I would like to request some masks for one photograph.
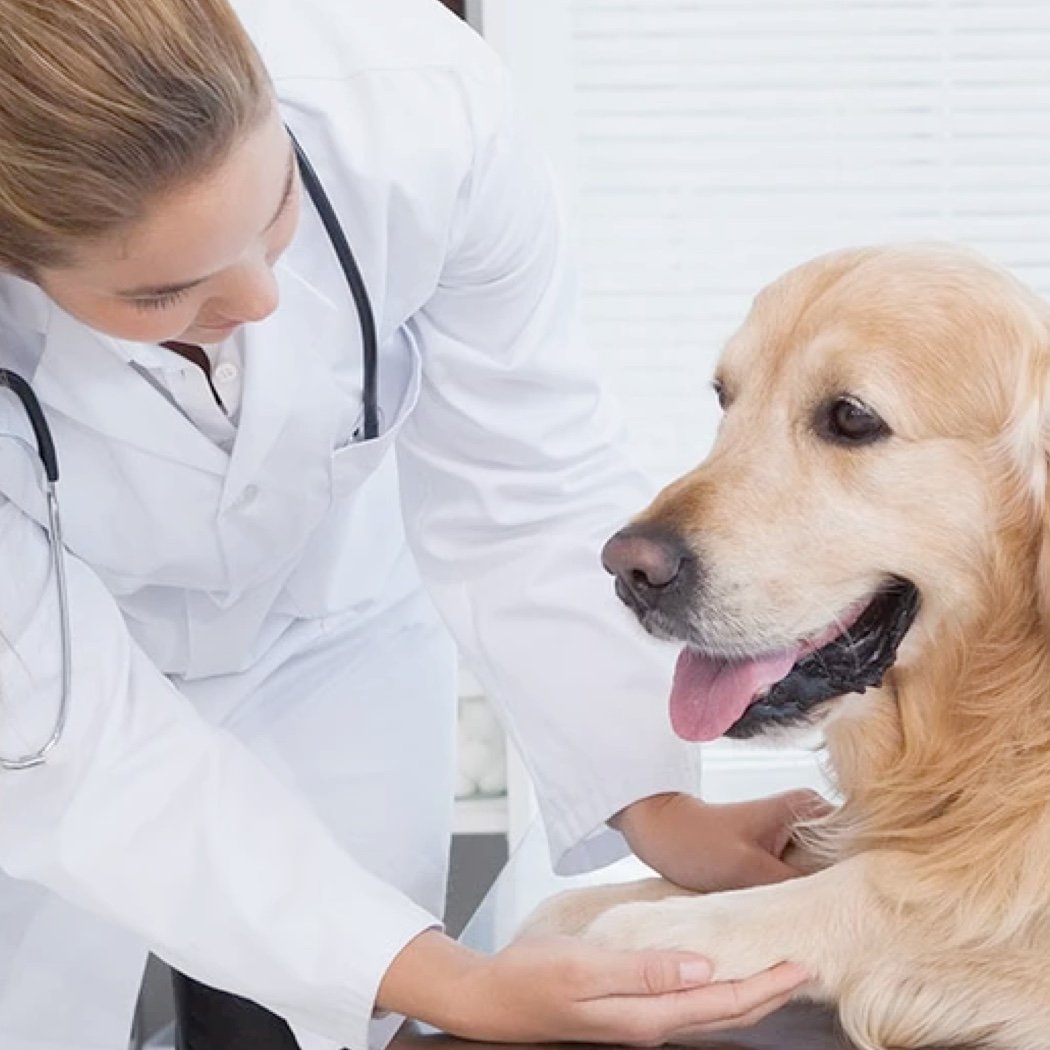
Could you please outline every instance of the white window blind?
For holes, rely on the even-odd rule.
[[[488,0],[484,28],[508,59],[538,133],[561,173],[579,253],[585,318],[589,334],[623,403],[641,460],[661,482],[694,465],[708,450],[717,422],[717,407],[707,384],[722,343],[743,318],[755,291],[786,269],[820,252],[857,244],[933,238],[967,243],[1008,266],[1043,294],[1050,294],[1050,0]],[[809,761],[797,752],[743,754],[716,744],[706,764],[705,789],[717,796],[752,795],[797,779],[814,781]]]
[[[947,239],[968,243],[1006,264],[1043,293],[1050,292],[1050,2],[1032,0],[573,0],[571,18],[577,182],[575,207],[587,320],[594,343],[608,361],[648,467],[663,479],[693,464],[708,447],[716,421],[715,405],[704,389],[721,344],[743,317],[754,293],[777,274],[811,255],[848,245],[903,239]]]

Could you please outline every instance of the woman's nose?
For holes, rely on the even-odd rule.
[[[230,274],[226,284],[216,301],[216,309],[227,320],[239,323],[259,321],[271,315],[277,308],[279,301],[279,287],[273,270],[266,262],[245,267],[234,274]]]

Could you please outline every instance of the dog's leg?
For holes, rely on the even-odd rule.
[[[852,977],[871,966],[873,952],[883,952],[888,929],[866,870],[865,858],[857,857],[812,875],[768,886],[715,894],[621,904],[603,912],[582,931],[587,939],[610,947],[683,949],[700,952],[713,961],[716,980],[746,977],[785,959],[801,963],[814,978],[805,990],[808,997],[837,1000]]]
[[[786,959],[802,964],[813,977],[796,997],[837,1003],[845,1029],[857,1046],[873,1050],[940,1045],[979,1045],[1002,1050],[1050,1050],[1050,1014],[1036,990],[1018,999],[1016,979],[1000,978],[993,966],[975,966],[965,953],[946,950],[942,933],[924,927],[922,912],[895,904],[899,888],[908,885],[908,860],[889,854],[862,854],[812,875],[772,885],[703,896],[678,896],[657,901],[622,903],[602,913],[582,931],[586,940],[617,949],[650,948],[695,951],[712,960],[715,980],[744,978]]]
[[[688,895],[686,891],[662,878],[652,878],[619,884],[611,884],[566,891],[543,902],[528,918],[517,933],[517,937],[540,935],[578,935],[602,914],[615,907],[634,902],[654,902],[674,896]]]
[[[837,1003],[845,1030],[857,1046],[871,1050],[978,1044],[996,1050],[1050,1050],[1050,1010],[1043,967],[1030,959],[981,963],[964,949],[952,950],[937,931],[924,928],[921,912],[895,905],[901,887],[909,886],[908,862],[889,854],[863,854],[812,875],[773,885],[703,896],[688,893],[659,878],[561,893],[539,907],[519,934],[579,933],[596,944],[625,949],[657,948],[700,952],[714,963],[716,980],[746,977],[783,960],[798,961],[814,976],[797,997]],[[1025,994],[1018,996],[1016,973],[1030,973]]]

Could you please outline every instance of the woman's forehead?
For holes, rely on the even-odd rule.
[[[289,137],[275,107],[268,117],[231,148],[215,168],[153,200],[144,216],[135,225],[109,238],[84,246],[68,269],[96,287],[118,294],[147,294],[150,287],[184,284],[204,279],[236,262],[250,245],[268,230],[288,193],[290,175],[294,178],[294,160]]]

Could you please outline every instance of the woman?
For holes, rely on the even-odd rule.
[[[479,40],[430,0],[244,0],[239,21],[223,0],[0,0],[0,319],[5,335],[0,364],[27,369],[54,432],[60,458],[73,639],[70,724],[44,767],[0,774],[0,862],[7,873],[0,937],[0,1043],[6,1050],[120,1045],[146,947],[184,971],[178,998],[185,1047],[250,1047],[380,1045],[405,1014],[474,1038],[637,1040],[751,1020],[779,1004],[804,976],[786,966],[736,986],[707,985],[707,964],[684,955],[612,955],[565,943],[523,945],[480,959],[440,933],[451,801],[454,658],[434,605],[514,727],[540,791],[555,861],[563,871],[599,866],[630,848],[683,884],[715,887],[784,877],[785,801],[715,809],[688,797],[689,763],[665,726],[666,655],[634,635],[610,598],[595,555],[604,537],[646,497],[619,448],[617,424],[579,348],[569,275],[545,176],[515,136],[502,73]],[[58,626],[39,485],[17,443],[4,441],[0,533],[13,583],[2,600],[3,753],[18,754],[46,734],[58,700]],[[314,207],[302,199],[288,128],[311,155],[358,255],[380,335],[379,437],[360,437],[362,370],[358,317]],[[25,429],[12,409],[3,431]]]

